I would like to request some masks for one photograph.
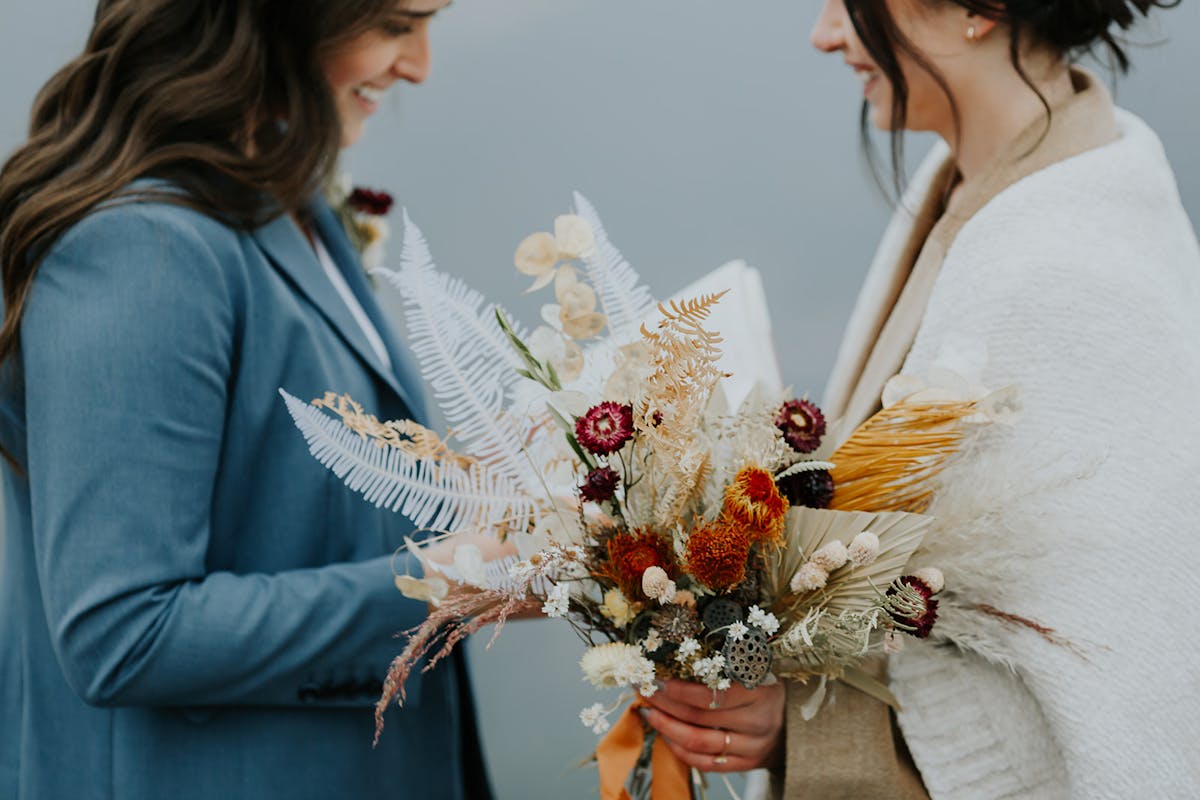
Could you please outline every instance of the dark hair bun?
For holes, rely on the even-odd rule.
[[[1178,5],[1181,0],[1007,0],[1007,17],[1040,40],[1064,53],[1091,50],[1099,46],[1107,47],[1121,70],[1128,68],[1128,59],[1114,34],[1118,30],[1127,30],[1155,7],[1172,7]]]

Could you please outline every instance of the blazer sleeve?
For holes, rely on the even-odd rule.
[[[285,705],[322,701],[312,682],[337,677],[344,687],[377,683],[399,646],[391,634],[422,622],[425,605],[403,598],[394,588],[389,557],[269,574],[210,572],[206,567],[214,481],[221,450],[229,381],[233,374],[235,317],[230,274],[213,248],[235,251],[236,237],[201,236],[193,213],[160,205],[129,205],[95,213],[71,230],[46,256],[29,299],[20,338],[25,388],[27,464],[35,558],[50,635],[68,682],[86,702],[97,705]],[[238,536],[285,536],[289,532],[244,530]],[[364,689],[352,704],[368,704],[376,698]],[[341,705],[347,691],[330,700]]]

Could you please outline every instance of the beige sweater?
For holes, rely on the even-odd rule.
[[[921,169],[903,205],[889,228],[860,297],[827,390],[826,409],[831,417],[843,417],[847,432],[878,410],[883,384],[902,369],[922,324],[942,267],[962,228],[1003,191],[1052,165],[1114,141],[1118,130],[1108,92],[1084,72],[1075,73],[1077,93],[1054,111],[1050,128],[1041,120],[1027,128],[981,175],[960,187],[948,212],[944,201],[957,173],[944,145]],[[786,726],[787,768],[771,776],[775,797],[824,799],[925,798],[926,792],[889,708],[842,684],[832,690],[827,704],[813,721],[802,721],[798,708],[809,690],[802,686],[789,686]],[[990,797],[1004,794],[959,787],[946,797]],[[1061,783],[1061,775],[1051,767],[1047,785]],[[931,788],[948,783],[927,775]],[[1053,749],[1055,743],[1038,741],[1037,746]],[[996,237],[995,247],[1005,248],[1004,238]]]

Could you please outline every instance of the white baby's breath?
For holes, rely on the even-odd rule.
[[[772,635],[778,631],[780,627],[780,622],[773,613],[767,612],[762,609],[759,606],[755,605],[748,610],[747,621],[749,624],[759,628],[765,632],[768,636]]]
[[[581,710],[579,717],[581,721],[585,726],[590,727],[595,734],[599,735],[604,733],[611,727],[607,718],[608,712],[601,703],[596,703]]]
[[[643,649],[648,653],[656,652],[661,646],[663,641],[657,630],[652,628],[645,638],[642,642]]]
[[[699,642],[691,637],[685,637],[679,645],[676,655],[676,660],[682,663],[686,663],[699,653],[701,649]]]
[[[728,626],[726,633],[727,639],[734,641],[742,641],[750,630],[742,621],[737,621]]]
[[[569,586],[565,584],[556,584],[549,590],[546,602],[542,605],[542,610],[548,617],[555,618],[560,618],[565,616],[569,608]]]

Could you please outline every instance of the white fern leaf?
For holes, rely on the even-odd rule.
[[[500,525],[517,530],[525,530],[534,511],[530,498],[505,475],[485,464],[477,463],[466,469],[448,463],[416,458],[394,447],[381,447],[373,440],[361,437],[337,419],[280,389],[289,412],[305,439],[313,456],[342,480],[350,489],[363,495],[368,502],[402,513],[418,527],[446,530]]]
[[[592,228],[595,236],[595,254],[588,259],[588,276],[601,302],[614,341],[623,344],[637,339],[643,322],[651,316],[657,307],[650,290],[640,282],[640,276],[608,239],[596,210],[582,194],[574,192],[574,200],[577,212]]]
[[[405,320],[410,336],[410,345],[450,427],[460,441],[469,446],[471,454],[525,489],[534,490],[535,482],[522,455],[522,422],[505,410],[505,397],[519,377],[514,371],[513,355],[493,319],[489,327],[486,319],[493,311],[480,295],[459,280],[437,271],[422,233],[405,213],[405,231],[400,272],[386,277],[397,287],[405,303]]]

